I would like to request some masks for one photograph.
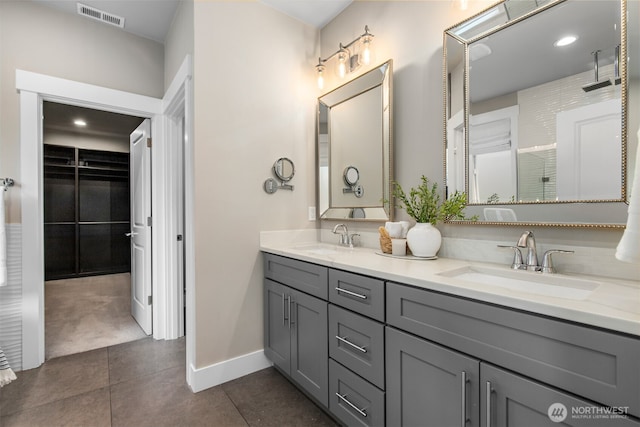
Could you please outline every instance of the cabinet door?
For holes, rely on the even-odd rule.
[[[291,295],[291,311],[290,315],[291,329],[291,377],[295,381],[327,408],[328,405],[328,351],[327,302],[292,289],[286,289]]]
[[[278,367],[286,373],[290,373],[290,340],[289,300],[290,296],[288,293],[289,288],[265,278],[264,289],[264,351],[266,356]]]
[[[419,427],[479,426],[479,361],[397,330],[386,327],[386,366],[387,426]]]
[[[583,400],[536,382],[489,365],[481,363],[481,418],[483,427],[550,427],[559,425],[568,426],[585,426],[598,427],[602,426],[639,427],[640,423],[627,417],[624,413],[624,408],[606,408],[596,405],[590,401]]]

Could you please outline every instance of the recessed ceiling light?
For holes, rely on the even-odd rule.
[[[80,119],[75,119],[73,123],[77,126],[79,127],[83,127],[87,125],[87,124],[84,120]]]
[[[561,47],[569,45],[575,42],[578,38],[577,36],[569,35],[571,36],[566,36],[561,38],[554,43],[554,46],[559,47]]]

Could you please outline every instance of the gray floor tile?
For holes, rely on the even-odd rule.
[[[273,368],[268,368],[224,384],[222,388],[227,393],[242,415],[252,427],[256,426],[336,426],[335,422],[294,386]]]
[[[20,372],[17,380],[3,388],[0,404],[0,413],[4,416],[77,395],[99,389],[108,385],[108,368],[107,349],[101,349],[49,360],[39,368]]]
[[[183,378],[186,374],[186,367],[185,339],[184,337],[174,340],[155,340],[150,337],[141,340],[109,347],[109,361],[110,383],[114,384],[132,379],[162,370],[177,367],[182,367]]]
[[[37,427],[74,426],[109,427],[111,423],[111,418],[109,396],[109,388],[105,388],[60,400],[3,417],[1,426],[6,427]]]
[[[150,375],[117,384],[111,386],[112,423],[113,427],[124,426],[151,426],[155,427],[164,426],[218,426],[231,427],[238,426],[246,427],[247,424],[231,401],[221,388],[217,387],[195,394],[186,386],[184,367],[170,369]]]

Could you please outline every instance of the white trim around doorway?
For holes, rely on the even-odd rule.
[[[16,69],[16,88],[20,93],[20,119],[21,175],[19,185],[22,203],[22,366],[25,370],[37,367],[44,362],[44,269],[42,159],[42,104],[44,100],[151,118],[153,138],[152,164],[171,168],[171,154],[168,148],[171,142],[164,133],[166,120],[164,114],[167,104],[167,95],[164,100],[63,79]],[[171,257],[162,248],[171,236],[167,234],[172,217],[167,207],[172,206],[163,172],[154,167],[152,174],[154,223],[152,228],[153,248],[154,339],[176,339],[175,327],[168,324],[177,320],[175,315],[168,315],[167,311],[176,312],[178,308],[169,306],[174,299],[168,297],[172,292],[170,280],[165,280],[163,267],[172,262]],[[179,76],[174,81],[180,78],[187,82],[190,78],[190,59],[187,58]],[[178,93],[169,91],[168,95],[175,97]],[[192,308],[187,300],[187,313]],[[192,184],[192,180],[187,180],[186,186]],[[191,362],[187,354],[187,367]],[[193,278],[193,271],[186,276]],[[187,347],[191,340],[187,336]]]

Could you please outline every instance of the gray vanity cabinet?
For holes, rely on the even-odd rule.
[[[470,299],[388,281],[265,253],[264,316],[265,356],[345,426],[430,427],[535,427],[560,425],[600,427],[607,426],[640,427],[640,341],[637,337]]]
[[[386,353],[387,409],[387,425],[409,427],[479,426],[479,397],[480,365],[478,360],[387,326],[386,331]]]
[[[635,338],[496,306],[399,284],[387,283],[387,329],[386,333],[387,387],[387,423],[394,426],[429,425],[423,418],[439,417],[436,426],[461,425],[462,407],[468,408],[466,426],[535,426],[554,425],[547,413],[554,403],[563,403],[569,411],[601,411],[608,406],[624,408],[624,412],[634,416],[638,414],[640,341]],[[619,418],[608,420],[568,416],[564,424],[579,426],[626,425],[640,426],[638,422],[630,418]],[[473,390],[480,390],[480,424],[477,423],[477,399]],[[465,372],[468,395],[462,393],[461,372]],[[463,363],[479,365],[480,381],[477,373]],[[415,396],[426,396],[425,400],[413,401]]]
[[[290,277],[304,277],[301,287],[305,289],[314,289],[322,291],[322,286],[316,281],[307,279],[311,277],[325,279],[324,292],[326,296],[326,267],[322,275],[322,267],[271,255],[265,255],[265,268],[276,265],[291,274],[269,274],[274,279],[264,278],[264,353],[274,364],[321,404],[328,408],[328,375],[327,302],[296,289],[298,282]]]
[[[591,402],[497,367],[431,342],[387,326],[386,336],[387,350],[387,426],[420,427],[476,426],[487,427],[552,427],[561,421],[565,426],[620,427],[639,427],[640,423],[626,417],[592,418],[583,415],[604,408]],[[555,422],[550,419],[550,413],[557,417]]]

